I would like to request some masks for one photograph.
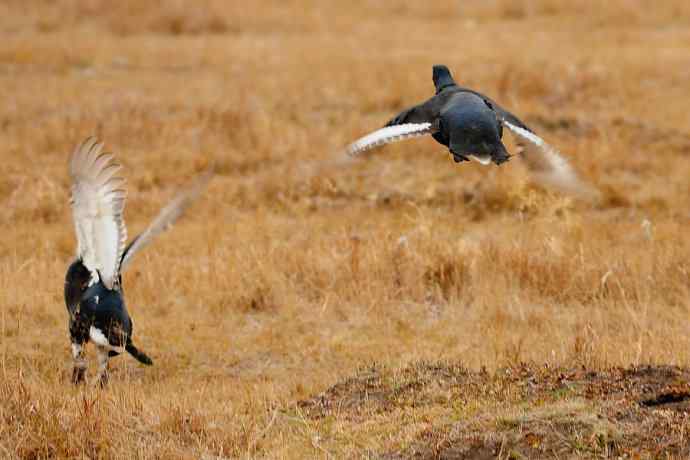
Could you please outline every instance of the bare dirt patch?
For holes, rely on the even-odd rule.
[[[374,366],[330,388],[320,395],[299,402],[298,407],[311,419],[334,417],[341,420],[359,421],[384,414],[391,416],[410,410],[440,406],[456,409],[457,420],[449,422],[446,417],[431,419],[428,427],[418,431],[411,445],[381,453],[381,457],[389,459],[417,458],[422,459],[555,458],[609,457],[630,458],[686,458],[690,453],[690,440],[686,437],[690,426],[690,370],[671,366],[647,366],[593,370],[582,367],[568,368],[526,364],[502,369],[494,373],[469,371],[457,363],[420,363],[398,370]]]

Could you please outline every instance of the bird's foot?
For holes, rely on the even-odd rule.
[[[109,374],[107,370],[103,372],[102,372],[98,380],[98,382],[101,388],[105,388],[107,385],[109,381]]]
[[[465,161],[470,161],[470,159],[468,157],[461,155],[453,153],[452,153],[454,161],[457,163],[459,163]]]
[[[75,366],[73,369],[71,380],[73,384],[77,385],[84,382],[85,378],[85,373],[86,369],[85,367]]]
[[[109,379],[108,365],[109,355],[108,350],[104,347],[97,347],[98,369],[97,383],[99,383],[101,388],[106,387]]]

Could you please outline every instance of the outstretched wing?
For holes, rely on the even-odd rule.
[[[384,126],[392,126],[404,124],[421,123],[432,123],[439,117],[441,102],[441,98],[435,96],[423,103],[404,110],[388,121]]]
[[[101,280],[108,289],[112,289],[119,277],[119,267],[127,236],[123,215],[126,196],[124,179],[118,175],[121,167],[110,153],[102,153],[103,144],[91,136],[75,149],[70,160],[69,170],[73,184],[71,202],[78,245],[77,256],[92,274],[92,280]]]
[[[432,97],[420,104],[411,107],[401,112],[387,122],[385,126],[390,126],[413,123],[429,123],[433,124],[437,123],[443,107],[454,94],[462,89],[453,84],[454,88],[445,91]]]
[[[153,241],[157,236],[171,228],[172,226],[199,197],[205,189],[213,175],[213,171],[210,167],[207,171],[201,174],[191,181],[185,188],[178,192],[171,202],[164,207],[153,221],[148,228],[134,238],[126,248],[122,256],[121,266],[120,270],[124,271],[136,253]]]
[[[554,148],[528,129],[513,124],[504,120],[503,124],[515,135],[519,144],[523,150],[521,154],[530,172],[536,180],[546,185],[554,187],[571,194],[593,197],[597,195],[597,191],[580,179],[567,160]]]
[[[365,136],[359,139],[348,146],[345,151],[350,156],[355,156],[364,151],[386,144],[401,141],[406,139],[428,135],[433,135],[438,132],[438,118],[443,99],[439,97],[435,96],[423,103],[404,110],[388,121],[384,127]]]
[[[400,141],[411,138],[433,134],[435,131],[431,123],[408,123],[404,124],[387,126],[371,133],[359,139],[346,147],[345,152],[350,156],[355,156],[367,150],[369,150],[378,146]]]

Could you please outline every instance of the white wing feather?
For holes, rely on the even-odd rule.
[[[165,206],[151,224],[128,245],[125,251],[121,265],[120,270],[124,271],[134,255],[139,251],[146,246],[156,237],[170,228],[192,203],[197,200],[208,184],[213,175],[212,169],[210,169],[193,180],[191,184],[177,194],[170,203]]]
[[[523,148],[522,155],[531,174],[540,183],[557,188],[568,193],[583,196],[593,196],[599,193],[581,180],[569,163],[558,151],[532,132],[503,120],[503,124],[517,137],[518,143]]]
[[[126,193],[124,189],[125,180],[117,174],[121,168],[111,153],[102,153],[103,144],[93,138],[89,138],[76,148],[71,158],[69,169],[73,184],[71,202],[78,245],[77,255],[92,274],[92,280],[101,279],[108,289],[112,289],[119,277],[119,264],[124,249],[127,236],[123,215]]]
[[[431,123],[409,123],[405,124],[395,125],[382,128],[367,135],[350,144],[345,150],[346,154],[350,156],[355,156],[362,152],[378,146],[411,138],[432,134],[434,131]]]

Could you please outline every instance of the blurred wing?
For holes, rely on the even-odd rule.
[[[134,238],[126,248],[123,254],[121,264],[121,270],[124,271],[135,254],[147,245],[160,234],[170,229],[173,225],[198,198],[205,189],[213,175],[212,168],[197,177],[174,197],[172,201],[163,208],[147,229]]]
[[[582,182],[567,160],[554,148],[528,129],[518,126],[504,120],[504,125],[516,136],[518,144],[523,148],[521,156],[525,161],[529,170],[535,179],[543,184],[557,188],[565,192],[578,195],[594,195],[598,193],[590,186]]]
[[[100,278],[108,289],[112,289],[119,276],[119,263],[124,250],[127,234],[123,216],[126,194],[124,188],[125,180],[117,174],[121,168],[111,153],[102,153],[103,144],[91,136],[77,147],[72,155],[69,168],[72,181],[72,191],[71,202],[78,245],[77,255],[92,274],[92,279]]]
[[[362,152],[379,146],[412,138],[433,134],[435,131],[431,123],[409,123],[384,127],[365,136],[354,142],[347,147],[344,151],[350,156],[355,156]]]

